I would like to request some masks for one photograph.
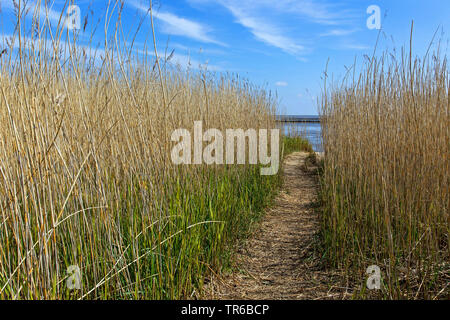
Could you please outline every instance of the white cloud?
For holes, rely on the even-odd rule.
[[[64,28],[65,26],[66,13],[61,11],[54,10],[52,5],[47,5],[47,1],[40,1],[39,6],[37,1],[27,1],[27,2],[22,1],[22,7],[26,3],[26,8],[30,10],[26,17],[31,18],[36,10],[38,10],[39,18],[40,20],[44,20],[48,19],[55,27],[57,23],[61,24]],[[13,0],[1,0],[1,7],[10,10],[14,10],[14,5]],[[49,2],[52,4],[54,2]],[[18,3],[18,1],[15,2]]]
[[[170,55],[170,59],[166,61],[169,64],[182,66],[180,67],[184,68],[188,68],[197,70],[202,69],[206,69],[209,71],[224,71],[221,67],[216,65],[210,64],[208,60],[199,60],[193,57],[189,53],[185,54],[176,53],[174,48],[174,52],[169,51],[166,55]],[[156,57],[153,51],[144,50],[141,45],[136,47],[134,52],[142,56],[148,55],[149,56]],[[158,48],[159,56],[160,61],[163,63],[166,58],[164,52],[166,48]],[[190,51],[188,47],[182,45],[176,44],[171,46],[184,51]]]
[[[285,35],[285,32],[278,27],[266,22],[266,19],[260,17],[256,17],[234,6],[230,3],[222,3],[233,15],[236,19],[236,22],[249,29],[252,34],[259,40],[267,44],[278,48],[290,54],[297,55],[306,49],[294,40]]]
[[[356,50],[367,50],[372,48],[369,46],[364,45],[360,44],[346,44],[342,46],[343,49]]]
[[[244,8],[249,9],[253,12],[260,10],[267,13],[277,12],[283,14],[290,14],[299,18],[303,18],[315,23],[327,25],[334,25],[347,23],[355,17],[355,12],[343,9],[341,4],[339,4],[334,0],[258,0],[187,0],[191,3],[195,4],[214,3],[218,3],[224,6],[229,5],[238,8]]]
[[[342,36],[349,35],[356,32],[358,30],[354,29],[349,30],[341,29],[334,29],[327,32],[321,34],[320,36],[324,37],[329,36]]]
[[[279,87],[284,87],[288,86],[288,83],[284,81],[279,81],[274,84]]]
[[[343,10],[337,3],[337,1],[309,0],[279,0],[275,2],[272,2],[268,0],[260,0],[271,6],[271,3],[281,11],[297,14],[315,23],[327,25],[334,25],[346,23],[352,18],[353,13],[347,10]]]
[[[219,67],[214,65],[209,64],[209,61],[202,62],[191,57],[191,56],[187,55],[174,53],[172,58],[171,58],[170,62],[176,65],[179,65],[184,68],[199,69],[206,69],[210,71],[221,71],[223,70]]]
[[[70,51],[74,49],[68,42],[62,41],[58,44],[49,39],[43,39],[40,41],[37,39],[33,39],[29,37],[22,38],[23,44],[22,48],[25,50],[41,50],[50,56],[54,54],[54,48],[57,47],[58,52],[64,60],[70,57]],[[170,64],[179,65],[184,68],[199,69],[206,69],[210,71],[222,71],[221,67],[211,64],[207,61],[202,62],[188,55],[174,53],[169,62]],[[85,54],[88,58],[93,59],[97,62],[101,62],[101,57],[105,59],[106,53],[103,47],[96,48],[81,44],[76,44],[77,55]],[[17,36],[14,36],[10,34],[0,34],[0,49],[8,43],[12,46],[7,48],[10,49],[15,50],[19,49],[19,44]],[[144,51],[138,48],[135,48],[133,53],[141,55],[146,55],[154,56],[154,52]],[[118,62],[117,57],[116,57],[114,62]]]
[[[207,34],[210,29],[206,26],[201,24],[184,18],[182,18],[170,13],[158,12],[154,17],[164,22],[163,29],[164,32],[170,34],[184,36],[203,42],[208,43],[213,43],[218,45],[225,46],[225,44],[219,41],[215,40]]]
[[[51,56],[55,53],[55,49],[57,50],[57,54],[66,59],[70,56],[70,52],[75,52],[72,43],[65,41],[55,41],[45,38],[37,39],[39,38],[22,37],[22,49],[39,52],[43,54],[47,54]],[[78,55],[85,54],[89,58],[100,61],[100,57],[105,58],[106,54],[104,48],[101,47],[97,48],[82,44],[77,44],[75,48]],[[6,34],[0,34],[0,44],[11,50],[15,50],[19,49],[18,35]]]
[[[185,18],[177,16],[175,14],[168,12],[154,11],[154,18],[160,20],[162,23],[162,31],[165,33],[174,35],[183,36],[202,42],[216,44],[221,46],[225,46],[227,45],[215,39],[209,35],[211,28],[208,26]],[[147,7],[139,3],[135,0],[127,2],[134,7],[145,13],[149,12]]]
[[[343,10],[342,6],[331,0],[220,0],[187,0],[192,4],[198,5],[210,3],[218,4],[229,10],[237,22],[249,30],[257,40],[278,48],[289,54],[294,55],[298,58],[303,54],[310,52],[312,50],[304,46],[304,42],[292,33],[295,29],[295,25],[287,21],[297,21],[328,25],[348,24],[354,17],[354,13],[347,10]],[[344,31],[335,29],[330,35],[335,35],[342,34]]]

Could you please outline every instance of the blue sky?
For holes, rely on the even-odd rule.
[[[447,53],[450,28],[450,1],[446,0],[341,0],[160,0],[154,2],[156,27],[159,50],[164,51],[167,43],[169,52],[175,49],[172,61],[193,68],[207,64],[211,71],[236,73],[252,82],[277,92],[280,100],[280,112],[288,114],[317,114],[315,99],[319,95],[322,82],[321,77],[329,58],[328,72],[338,78],[344,74],[346,66],[352,65],[355,59],[360,62],[365,54],[371,56],[379,31],[367,28],[366,21],[370,15],[366,11],[370,5],[378,5],[381,10],[383,36],[380,41],[380,49],[409,46],[410,21],[414,20],[414,52],[419,55],[424,54],[436,30],[441,27],[438,37],[442,42],[442,52]],[[80,8],[82,17],[88,16],[88,27],[80,35],[80,43],[89,46],[89,37],[96,23],[101,22],[91,44],[103,43],[103,26],[108,0],[74,0]],[[122,16],[124,32],[133,32],[149,7],[149,0],[126,0]],[[0,41],[14,33],[13,6],[12,0],[0,0],[1,7],[0,22]],[[55,26],[64,7],[65,0],[49,1],[49,18]],[[150,41],[150,22],[147,17],[136,39],[136,48],[143,48],[143,43]],[[29,6],[33,6],[39,0],[28,0]]]

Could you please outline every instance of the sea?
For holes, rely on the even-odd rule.
[[[321,124],[318,122],[320,117],[312,115],[296,115],[294,116],[282,116],[276,117],[280,120],[286,118],[288,118],[299,122],[278,122],[280,127],[283,131],[285,135],[299,135],[305,138],[310,142],[313,147],[314,151],[319,152],[323,151],[321,131]]]

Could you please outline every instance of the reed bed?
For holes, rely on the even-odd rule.
[[[236,76],[216,74],[203,70],[183,69],[158,56],[156,43],[141,50],[134,50],[131,37],[126,39],[120,23],[120,2],[111,2],[104,28],[108,41],[96,51],[88,50],[62,25],[49,27],[47,19],[36,18],[25,20],[24,15],[30,12],[35,17],[41,12],[39,6],[26,10],[23,1],[16,1],[17,29],[8,39],[0,63],[0,299],[173,299],[195,297],[208,275],[227,265],[233,248],[271,200],[280,182],[280,176],[261,176],[258,165],[212,166],[203,165],[177,166],[170,161],[170,151],[174,144],[169,139],[174,129],[183,128],[191,131],[195,121],[203,121],[203,128],[271,129],[276,127],[275,116],[276,100],[265,90],[254,86]],[[80,266],[81,274],[81,290],[71,290],[67,285],[67,268],[72,265]]]
[[[352,70],[341,83],[326,83],[321,104],[324,150],[325,154],[321,190],[323,210],[321,231],[328,261],[334,266],[344,269],[348,283],[360,283],[359,289],[354,292],[354,297],[373,297],[393,299],[445,299],[450,297],[449,188],[449,143],[450,79],[447,59],[439,54],[439,47],[435,54],[419,58],[403,50],[400,57],[387,52],[378,57],[367,58],[363,70],[359,75]],[[370,276],[364,272],[371,264],[381,267],[382,290],[366,290],[366,279]]]

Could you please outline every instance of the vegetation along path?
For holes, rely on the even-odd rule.
[[[316,248],[317,235],[319,228],[319,217],[316,209],[318,185],[317,167],[309,161],[308,153],[302,152],[297,152],[288,156],[285,160],[283,168],[284,180],[282,190],[275,200],[274,205],[268,209],[263,219],[253,235],[243,247],[238,250],[235,271],[230,274],[213,278],[207,287],[206,293],[210,298],[219,299],[334,299],[342,297],[342,288],[332,287],[331,274],[323,269]]]

